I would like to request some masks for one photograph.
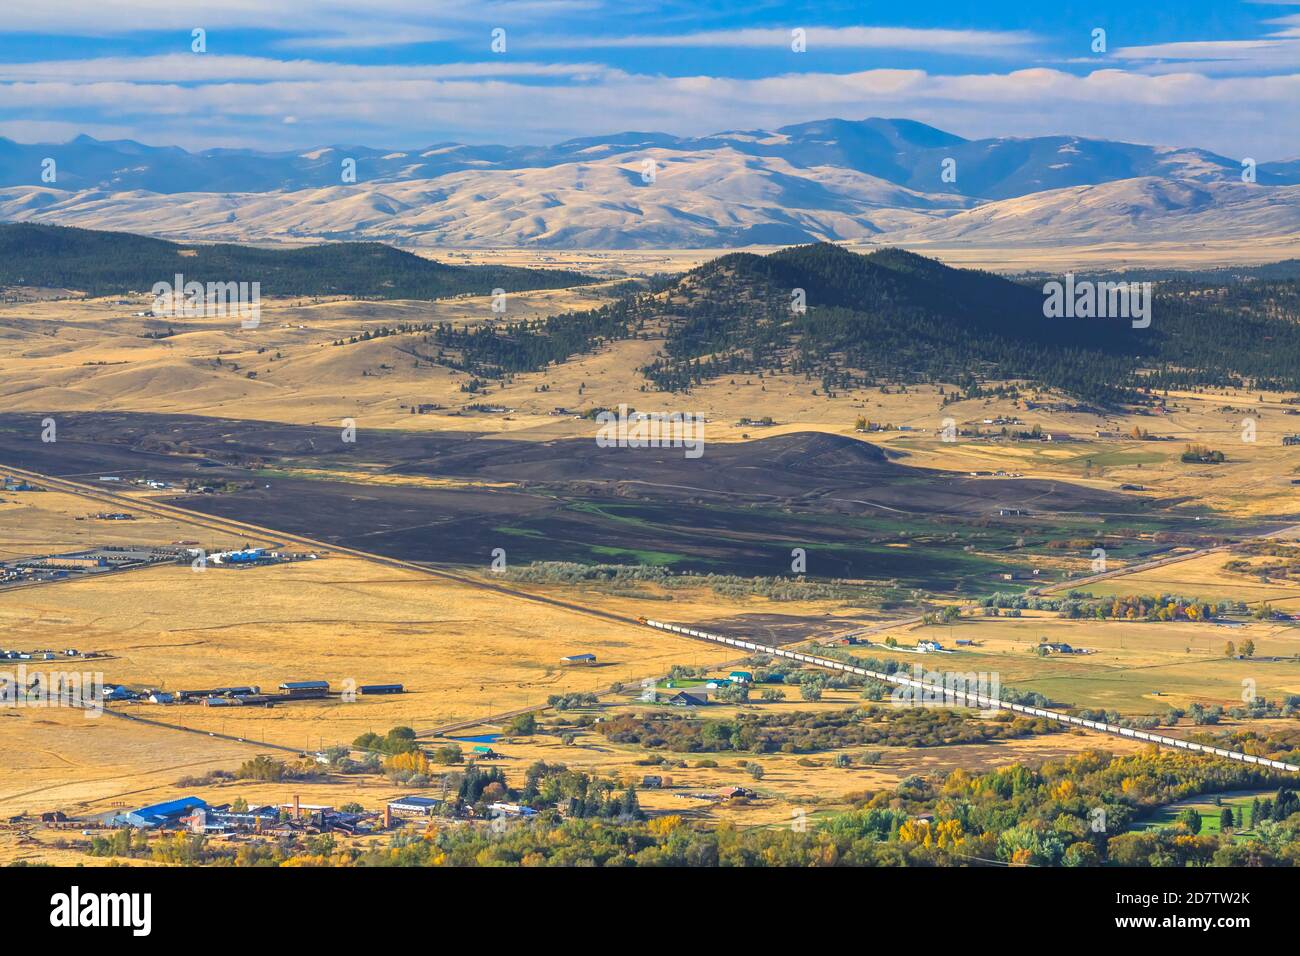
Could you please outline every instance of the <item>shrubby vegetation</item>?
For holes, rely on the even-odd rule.
[[[1004,609],[1053,611],[1066,618],[1073,619],[1164,621],[1207,621],[1230,613],[1245,614],[1250,610],[1244,602],[1221,601],[1213,604],[1194,598],[1170,594],[1110,596],[1098,597],[1086,592],[1072,591],[1064,598],[1030,597],[1015,593],[999,592],[981,599],[980,606],[989,609]]]
[[[508,569],[505,576],[517,582],[559,584],[595,584],[617,588],[637,584],[651,584],[670,589],[706,587],[723,596],[732,597],[759,596],[778,601],[835,600],[861,599],[863,589],[859,586],[809,581],[803,578],[763,577],[750,578],[710,573],[677,573],[666,568],[644,565],[592,564],[556,561],[545,561]]]
[[[410,752],[418,749],[414,730],[409,727],[402,726],[393,728],[384,737],[371,732],[361,735],[353,741],[353,747],[360,750],[372,751],[388,755]]]
[[[613,743],[634,744],[648,750],[663,750],[686,753],[711,753],[733,751],[756,753],[809,753],[866,745],[921,747],[971,743],[1059,732],[1063,726],[1050,721],[1019,716],[1003,711],[990,720],[979,720],[950,710],[926,707],[902,708],[868,705],[835,712],[786,711],[779,713],[742,714],[724,719],[697,719],[676,715],[652,713],[611,717],[592,728]]]

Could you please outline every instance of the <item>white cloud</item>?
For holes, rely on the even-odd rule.
[[[1032,35],[1018,31],[994,31],[855,26],[837,28],[805,27],[808,52],[819,48],[880,49],[958,53],[969,55],[1000,55],[1012,50],[1021,50],[1036,40]],[[528,39],[528,46],[540,48],[596,49],[609,48],[751,48],[790,49],[794,25],[789,28],[754,28],[677,34],[610,36],[568,36],[561,38]]]
[[[400,25],[377,30],[364,31],[352,30],[340,33],[310,34],[278,40],[274,45],[277,49],[294,50],[335,50],[388,48],[456,39],[462,35],[446,31],[416,28],[409,25]]]
[[[110,57],[0,64],[0,80],[41,82],[62,81],[90,83],[115,80],[141,84],[159,83],[180,84],[220,81],[328,81],[373,79],[399,81],[484,77],[575,77],[608,72],[606,67],[593,63],[543,63],[495,58],[477,62],[422,65],[362,65],[303,59],[287,60],[250,56],[224,56],[213,54],[176,53],[145,57]]]
[[[452,138],[472,142],[537,143],[627,129],[659,129],[688,136],[744,127],[771,127],[827,117],[906,116],[969,136],[1071,134],[1180,146],[1203,146],[1231,155],[1277,158],[1293,155],[1300,138],[1300,76],[1213,77],[1192,73],[1146,75],[1112,68],[1081,75],[1045,68],[1000,73],[937,75],[918,70],[871,70],[845,74],[809,73],[752,79],[634,75],[598,67],[584,73],[571,65],[564,81],[527,82],[527,76],[473,75],[474,64],[445,67],[336,66],[307,61],[281,63],[250,58],[208,58],[208,80],[191,85],[161,81],[168,67],[156,57],[98,64],[90,82],[79,81],[68,66],[0,63],[0,121],[67,120],[78,112],[133,128],[136,138],[187,146],[228,145],[293,148],[336,141],[344,128],[350,141],[400,149]],[[132,61],[148,82],[131,82]],[[48,73],[35,79],[22,76],[42,69]]]
[[[295,0],[291,3],[260,0],[136,0],[46,0],[40,3],[8,3],[4,12],[3,32],[85,36],[110,36],[156,31],[182,31],[187,45],[189,29],[255,28],[299,34],[305,29],[322,34],[344,34],[357,29],[359,19],[366,31],[383,24],[424,28],[448,22],[480,25],[486,17],[518,22],[533,22],[599,6],[597,0]]]
[[[1255,39],[1183,41],[1122,47],[1114,51],[1113,58],[1121,61],[1145,63],[1145,72],[1192,71],[1208,73],[1236,73],[1269,71],[1275,69],[1295,69],[1300,67],[1300,15],[1289,15],[1265,21],[1269,25],[1282,28]]]

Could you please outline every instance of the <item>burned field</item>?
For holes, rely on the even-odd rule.
[[[192,417],[109,413],[60,414],[57,443],[41,442],[40,416],[0,416],[0,469],[5,465],[94,482],[100,477],[151,478],[212,489],[167,499],[180,507],[405,560],[486,568],[499,547],[513,567],[538,561],[659,565],[677,571],[751,576],[789,576],[794,548],[806,550],[808,578],[862,580],[955,594],[988,592],[1002,571],[1038,564],[1053,539],[1093,536],[1123,529],[1131,536],[1112,554],[1123,560],[1155,551],[1148,533],[1190,531],[1193,519],[1150,501],[1103,490],[1043,479],[981,480],[899,464],[869,443],[821,433],[797,433],[750,442],[710,444],[703,458],[687,459],[680,449],[601,448],[588,439],[530,443],[472,434],[365,430],[352,443],[341,441],[339,429]],[[1244,530],[1206,518],[1194,530],[1227,534]]]

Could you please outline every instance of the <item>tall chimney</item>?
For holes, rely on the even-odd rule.
[[[384,811],[383,824],[385,829],[391,829],[392,825],[392,815],[391,806],[386,804]]]
[[[300,795],[295,794],[293,798],[293,818],[296,820],[300,819]]]

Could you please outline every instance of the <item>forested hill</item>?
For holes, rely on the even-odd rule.
[[[24,223],[0,224],[0,286],[33,286],[71,289],[95,296],[147,290],[182,273],[187,282],[260,281],[261,295],[348,295],[364,297],[430,299],[462,294],[490,294],[495,287],[508,292],[579,285],[595,281],[577,272],[496,266],[454,266],[430,260],[378,243],[337,243],[293,249],[270,249],[232,244],[186,245],[131,234]]]
[[[778,370],[811,376],[827,390],[895,383],[944,382],[969,387],[988,380],[1020,379],[1058,389],[1090,402],[1148,401],[1160,389],[1208,384],[1300,389],[1300,300],[1295,279],[1198,282],[1189,280],[1156,284],[1150,328],[1135,329],[1126,318],[1045,318],[1043,279],[1018,283],[985,272],[957,269],[895,248],[859,255],[829,243],[790,248],[767,256],[736,252],[709,262],[654,289],[598,309],[499,329],[437,330],[438,343],[458,353],[461,367],[486,376],[538,369],[609,340],[638,336],[663,337],[662,354],[643,372],[658,389],[681,391],[717,377]],[[807,309],[796,309],[795,290],[802,290]]]

